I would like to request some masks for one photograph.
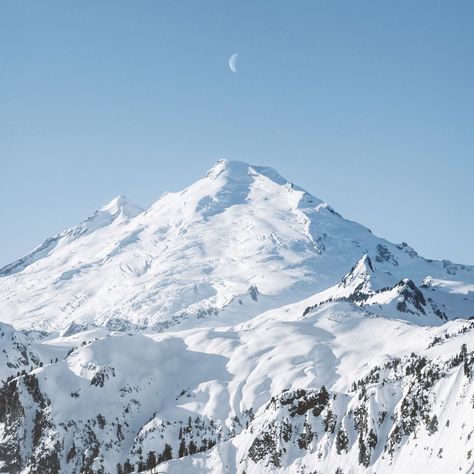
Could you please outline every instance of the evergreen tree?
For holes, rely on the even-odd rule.
[[[359,456],[358,458],[359,464],[363,465],[364,467],[368,467],[370,463],[370,453],[365,444],[363,439],[362,434],[359,437]]]
[[[376,447],[378,440],[376,433],[372,430],[374,429],[370,429],[368,436],[368,446],[373,449]]]
[[[151,469],[155,467],[157,465],[157,461],[155,452],[154,451],[150,451],[148,454],[146,463],[147,469]]]
[[[197,447],[193,440],[191,440],[189,446],[189,454],[192,455],[196,453],[197,451]]]
[[[100,413],[97,417],[98,424],[100,429],[104,429],[106,422],[106,421],[103,415],[101,414]]]
[[[185,439],[183,438],[181,438],[181,442],[180,443],[178,457],[180,458],[184,457],[187,453],[186,445],[185,443]]]
[[[342,428],[338,431],[336,439],[336,449],[338,454],[341,454],[342,451],[348,451],[348,437],[346,432]]]
[[[324,384],[322,386],[319,393],[319,398],[322,404],[325,405],[328,403],[329,399],[329,394]]]
[[[134,469],[134,468],[131,464],[127,458],[123,466],[123,474],[128,474],[133,473]]]
[[[430,435],[436,433],[434,432],[438,431],[438,419],[436,415],[433,416],[428,424],[427,428]]]
[[[376,433],[372,430],[374,429],[370,429],[368,436],[368,444],[369,448],[373,449],[376,447],[378,440]]]
[[[166,443],[162,454],[162,458],[163,462],[165,462],[172,459],[172,446],[167,443]]]
[[[471,373],[468,361],[466,356],[465,360],[464,358],[463,370],[466,377],[470,377]]]
[[[327,391],[326,387],[323,385],[320,390],[316,397],[316,401],[315,405],[313,409],[313,415],[315,416],[319,416],[327,405],[329,401],[329,394]]]
[[[326,415],[323,421],[324,423],[324,428],[326,432],[329,432],[334,433],[336,422],[333,412],[328,408]]]

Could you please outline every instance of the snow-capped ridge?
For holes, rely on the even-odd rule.
[[[221,197],[228,197],[232,194],[235,204],[244,203],[245,201],[254,199],[260,194],[269,198],[279,189],[284,191],[290,195],[289,200],[295,208],[314,207],[321,205],[327,207],[332,211],[330,207],[320,199],[313,196],[305,190],[291,182],[278,173],[273,167],[252,165],[242,161],[226,160],[219,160],[208,172],[205,176],[206,179],[219,183],[217,195]]]
[[[416,324],[427,325],[440,325],[450,318],[453,319],[457,316],[454,314],[448,314],[437,305],[429,296],[424,294],[423,287],[419,288],[410,278],[404,278],[390,288],[384,288],[364,299],[363,306],[368,312],[374,313],[405,320]]]
[[[90,234],[97,230],[116,222],[121,223],[125,222],[137,216],[145,210],[139,206],[128,201],[126,197],[120,194],[100,209],[94,212],[94,214],[78,225],[61,233],[60,236],[71,236],[76,237]]]
[[[105,212],[114,217],[121,215],[126,218],[131,218],[135,217],[144,211],[142,207],[129,201],[125,195],[119,195],[113,199],[99,210],[99,212]]]
[[[368,254],[364,254],[344,277],[334,290],[337,297],[343,297],[355,302],[363,302],[370,296],[388,287],[392,282],[393,278],[387,273],[375,268],[373,262]]]
[[[439,325],[449,319],[455,319],[457,315],[440,307],[429,295],[425,295],[423,291],[427,291],[428,287],[425,278],[420,288],[409,278],[403,278],[397,281],[389,272],[382,271],[374,265],[367,253],[360,259],[342,279],[340,283],[319,293],[308,299],[309,305],[304,309],[303,316],[305,316],[326,303],[347,301],[362,309],[368,313],[407,321],[411,323],[422,325]]]
[[[375,273],[372,262],[368,254],[364,254],[360,259],[343,278],[338,287],[347,288],[355,283],[359,284],[362,282],[367,282],[375,277]]]
[[[217,161],[215,165],[206,173],[206,177],[214,180],[218,178],[222,175],[229,179],[245,179],[249,176],[263,176],[280,185],[289,184],[289,181],[283,177],[273,168],[269,167],[252,165],[243,161],[223,159]]]
[[[119,195],[76,226],[66,229],[50,238],[46,239],[43,243],[21,258],[1,268],[0,269],[0,277],[18,273],[24,270],[29,266],[37,261],[50,255],[58,245],[69,241],[92,233],[115,222],[125,222],[143,212],[141,207],[130,202],[123,195]]]
[[[181,191],[164,194],[145,212],[120,195],[80,224],[49,239],[31,253],[0,270],[0,293],[6,297],[0,301],[0,311],[19,328],[41,327],[46,330],[65,331],[72,322],[120,328],[169,328],[178,324],[206,318],[250,318],[263,311],[318,295],[317,300],[348,298],[365,304],[365,299],[385,288],[391,288],[403,278],[409,278],[418,286],[428,274],[440,282],[433,297],[440,308],[448,296],[451,303],[446,313],[458,317],[472,315],[470,294],[465,301],[449,288],[453,284],[462,285],[467,291],[474,282],[474,273],[466,267],[423,259],[406,245],[395,245],[370,233],[366,227],[342,217],[327,204],[289,181],[272,168],[222,159],[204,176]],[[258,288],[260,296],[249,304],[239,305],[238,301],[246,302],[251,286]]]

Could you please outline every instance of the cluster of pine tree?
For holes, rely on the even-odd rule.
[[[158,457],[154,451],[150,451],[147,457],[146,462],[140,461],[137,465],[137,469],[139,473],[146,470],[150,470],[154,468],[161,463],[172,459],[172,447],[167,442],[162,453]],[[135,467],[127,458],[122,467],[121,463],[117,464],[117,474],[129,474],[135,472]]]

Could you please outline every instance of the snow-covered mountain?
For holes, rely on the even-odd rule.
[[[204,177],[181,192],[165,194],[146,211],[120,196],[81,223],[51,238],[24,257],[0,270],[0,348],[5,356],[0,362],[0,473],[105,473],[147,471],[159,463],[159,472],[194,473],[297,473],[474,472],[473,404],[474,318],[474,267],[424,259],[405,243],[397,245],[375,236],[367,228],[343,218],[327,204],[283,178],[271,168],[220,160]]]
[[[145,212],[120,196],[80,224],[49,239],[28,255],[0,270],[0,312],[3,320],[21,328],[33,328],[45,330],[65,330],[71,323],[101,325],[114,329],[137,327],[165,328],[181,321],[210,315],[248,317],[268,309],[299,300],[336,284],[363,255],[368,255],[380,274],[380,280],[391,287],[404,278],[410,278],[417,286],[429,277],[436,294],[460,294],[466,284],[474,284],[474,269],[449,262],[431,262],[420,257],[407,244],[395,245],[373,235],[367,228],[343,218],[324,202],[289,182],[272,169],[229,161],[219,161],[203,178],[181,192],[165,194]],[[463,316],[454,300],[447,312],[447,318]]]

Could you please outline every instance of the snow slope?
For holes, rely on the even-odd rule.
[[[183,448],[183,459],[160,464],[160,472],[302,472],[334,472],[339,467],[350,472],[419,472],[426,463],[433,472],[445,472],[451,466],[470,473],[469,452],[474,446],[472,418],[474,322],[457,320],[440,327],[426,327],[368,314],[350,302],[331,302],[305,313],[307,300],[265,313],[235,326],[183,330],[156,334],[108,334],[80,345],[63,360],[43,367],[10,382],[0,392],[0,425],[4,426],[0,440],[0,458],[12,466],[21,466],[33,472],[72,472],[116,472],[116,465],[128,462],[145,470],[150,451],[161,457],[168,443],[175,458]],[[320,396],[323,385],[328,393],[327,400]],[[341,444],[341,429],[348,439]],[[189,457],[189,450],[204,451]]]
[[[466,288],[468,306],[472,307],[474,268],[450,263],[426,261],[405,244],[395,245],[373,235],[367,228],[343,218],[322,201],[284,179],[274,169],[230,161],[219,161],[203,178],[181,192],[166,194],[144,212],[120,196],[75,228],[67,230],[46,241],[30,254],[0,270],[0,310],[3,320],[21,328],[64,330],[72,323],[104,325],[112,329],[151,328],[159,330],[187,319],[215,315],[226,318],[253,316],[264,310],[299,300],[336,284],[363,255],[367,254],[391,286],[408,277],[418,286],[428,277],[437,282],[437,294],[454,296],[453,288]],[[463,316],[458,310],[461,298],[455,298],[446,311],[449,318]]]
[[[221,160],[200,180],[178,193],[168,193],[144,211],[120,196],[79,225],[47,240],[30,254],[0,270],[0,349],[4,355],[0,363],[0,473],[121,473],[128,472],[213,473],[420,473],[473,472],[474,322],[474,268],[445,261],[426,261],[406,244],[396,245],[373,235],[367,228],[343,218],[327,204],[281,177],[274,169]]]

